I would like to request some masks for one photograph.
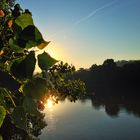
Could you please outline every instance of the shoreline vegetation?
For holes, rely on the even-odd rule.
[[[140,79],[140,60],[128,61],[124,61],[126,60],[114,62],[114,60],[112,59],[108,59],[104,61],[102,65],[98,65],[94,64],[89,68],[87,69],[81,68],[73,74],[70,78],[73,79],[79,79],[85,82],[87,95],[102,96],[109,96],[113,95],[122,96],[140,96],[140,85],[139,87]]]
[[[121,110],[125,110],[128,114],[132,114],[136,117],[140,118],[140,113],[139,108],[140,104],[139,99],[140,101],[140,85],[139,87],[140,79],[140,60],[135,60],[125,61],[125,60],[114,62],[114,60],[112,59],[108,59],[104,61],[102,65],[99,65],[93,64],[90,68],[86,69],[82,68],[75,72],[70,78],[75,79],[79,79],[78,78],[84,82],[86,86],[86,96],[81,99],[82,102],[85,102],[86,99],[90,99],[92,104],[93,108],[98,110],[101,106],[105,108],[105,112],[111,117],[118,117]]]
[[[140,61],[135,61],[118,66],[116,62],[112,59],[108,59],[104,61],[103,65],[93,65],[88,69],[81,69],[75,72],[75,67],[66,63],[60,62],[53,58],[46,52],[36,55],[36,50],[42,50],[51,42],[44,40],[42,35],[39,30],[34,24],[31,12],[27,9],[23,10],[20,6],[20,4],[16,4],[14,0],[2,0],[0,3],[0,139],[7,140],[12,140],[10,139],[19,140],[17,139],[26,140],[34,140],[39,138],[37,137],[41,134],[41,130],[47,125],[44,119],[44,115],[42,112],[45,107],[44,105],[49,98],[54,99],[55,104],[62,99],[68,98],[71,102],[78,100],[81,96],[85,95],[85,83],[87,88],[87,93],[92,93],[99,96],[102,95],[105,97],[108,95],[116,94],[120,93],[122,97],[122,95],[139,95],[140,87],[139,88],[140,78]],[[34,71],[37,64],[40,68],[42,72],[38,75],[34,75]],[[130,91],[128,92],[119,92],[121,91]]]

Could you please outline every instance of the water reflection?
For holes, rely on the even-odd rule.
[[[119,113],[123,111],[124,111],[128,114],[131,114],[135,116],[135,117],[139,117],[140,119],[140,97],[129,97],[121,96],[117,95],[119,96],[105,96],[107,97],[103,96],[104,97],[100,96],[92,96],[86,97],[82,99],[80,99],[80,101],[83,105],[87,103],[85,102],[89,102],[89,100],[91,100],[91,104],[93,108],[93,109],[100,110],[101,108],[105,108],[104,109],[107,115],[109,115],[111,117],[119,117]],[[50,97],[47,101],[45,106],[48,112],[49,110],[50,114],[49,112],[50,116],[52,111],[53,113],[53,111],[55,104],[54,100],[51,98]],[[55,108],[55,113],[56,111],[56,106]]]
[[[54,105],[55,103],[52,101],[54,100],[48,99],[46,105],[47,108],[51,109]]]
[[[87,99],[90,99],[93,107],[93,109],[99,110],[100,108],[104,108],[107,115],[111,116],[112,117],[118,117],[120,112],[123,111],[124,111],[129,114],[132,114],[137,117],[140,117],[140,97],[132,97],[116,96],[112,96],[100,97],[93,96],[83,99],[81,99],[82,104],[83,103],[86,102]]]
[[[66,100],[57,104],[56,104],[50,108],[46,106],[45,113],[46,114],[45,118],[48,125],[44,130],[43,128],[42,134],[39,138],[42,140],[47,140],[45,139],[54,140],[70,140],[75,139],[84,140],[88,140],[92,139],[97,140],[133,140],[131,139],[139,140],[140,138],[140,132],[139,134],[140,126],[140,111],[139,109],[140,105],[139,100],[140,98],[129,98],[119,96],[97,97],[94,96],[86,98],[80,100],[75,103]]]
[[[45,107],[46,108],[50,110],[52,110],[54,105],[57,103],[56,100],[57,99],[53,96],[49,96],[49,97],[45,99],[45,105],[44,103]]]
[[[41,131],[44,132],[42,131],[49,132],[55,131],[56,127],[57,118],[56,120],[53,108],[53,106],[50,102],[49,104],[46,104],[45,107],[44,113],[46,114],[44,120],[45,118],[47,125],[48,123],[47,127],[46,127]]]

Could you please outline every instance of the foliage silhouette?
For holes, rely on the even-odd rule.
[[[119,60],[119,67],[118,64],[112,59],[106,59],[102,65],[98,65],[94,64],[88,69],[81,69],[76,72],[73,76],[73,78],[79,78],[85,82],[87,89],[87,93],[90,94],[96,94],[97,96],[102,95],[111,95],[118,94],[130,96],[140,95],[139,93],[140,91],[140,85],[139,87],[140,79],[140,61],[138,60],[127,62],[129,61],[123,61],[123,66]],[[133,91],[137,91],[139,92],[134,92],[133,94]]]
[[[129,114],[131,114],[135,116],[136,117],[140,118],[140,112],[139,108],[140,104],[139,99],[137,96],[133,97],[128,97],[126,92],[126,96],[117,95],[107,96],[90,96],[89,99],[91,99],[93,108],[96,109],[100,109],[98,108],[103,107],[105,108],[105,112],[111,117],[118,117],[120,112],[123,110],[124,110]]]
[[[0,133],[4,140],[19,139],[27,140],[30,139],[35,139],[40,134],[41,130],[47,123],[43,120],[44,116],[41,112],[44,108],[44,104],[48,97],[55,97],[55,102],[58,102],[59,99],[68,97],[71,101],[75,101],[77,99],[83,94],[85,93],[85,86],[83,82],[79,80],[74,80],[68,81],[65,80],[68,74],[70,74],[75,70],[74,67],[67,64],[60,63],[56,64],[58,62],[47,53],[45,52],[35,57],[36,49],[40,50],[45,48],[50,42],[44,40],[42,35],[38,29],[34,24],[32,17],[32,13],[28,9],[22,10],[19,4],[15,4],[15,0],[2,0],[0,3]],[[35,65],[36,67],[37,62],[42,71],[41,74],[34,75]]]

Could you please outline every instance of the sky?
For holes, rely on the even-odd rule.
[[[116,61],[119,60],[133,60],[140,59],[140,0],[35,0],[17,0],[23,9],[29,9],[32,13],[35,25],[36,25],[43,35],[44,39],[52,42],[46,47],[45,51],[50,53],[50,55],[59,60],[75,65],[77,69],[82,67],[85,68],[89,68],[93,64],[102,64],[105,59],[112,58]]]

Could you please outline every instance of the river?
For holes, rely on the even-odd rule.
[[[38,137],[42,140],[140,140],[140,104],[138,100],[136,101],[132,99],[128,100],[122,98],[116,99],[109,98],[105,99],[89,99],[79,100],[74,103],[67,100],[64,101],[54,105],[46,107],[44,111],[45,115],[45,119],[48,125],[42,130],[42,134]]]

